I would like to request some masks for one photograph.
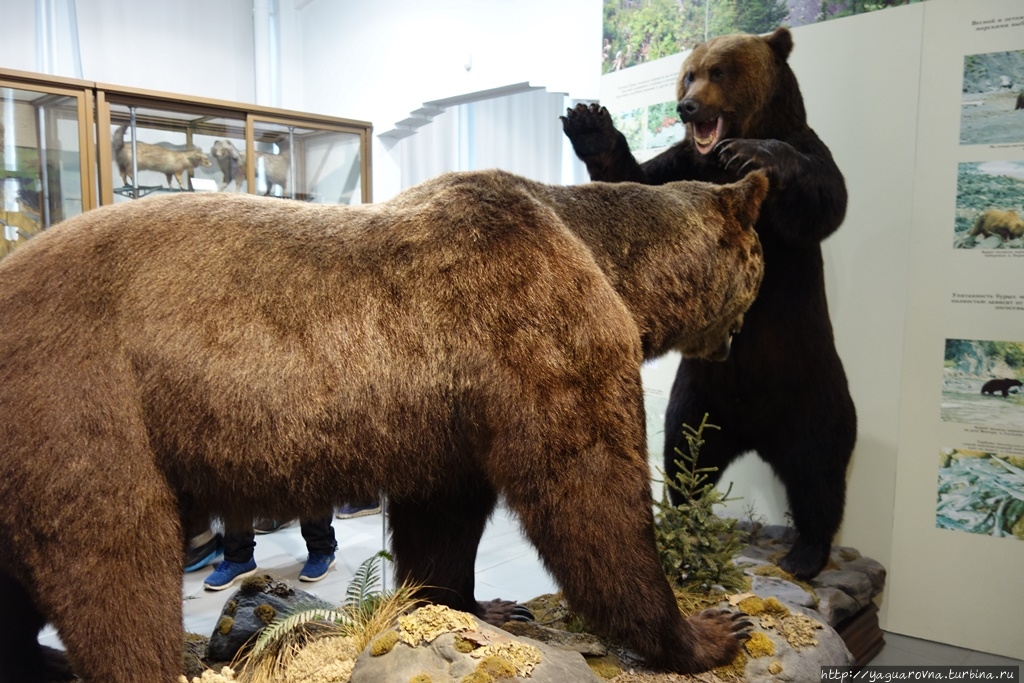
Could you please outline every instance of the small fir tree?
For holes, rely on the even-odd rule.
[[[655,532],[658,549],[666,576],[676,587],[693,592],[708,592],[718,585],[730,592],[744,591],[747,587],[743,572],[731,561],[744,546],[744,533],[737,528],[737,520],[721,518],[714,514],[715,507],[733,499],[728,497],[731,487],[723,494],[707,478],[718,469],[697,467],[698,454],[704,443],[704,430],[720,428],[709,423],[707,414],[696,429],[684,423],[683,433],[687,443],[687,454],[676,448],[678,472],[673,480],[665,477],[662,500],[657,503]],[[669,499],[669,486],[683,497],[679,505],[673,505]]]

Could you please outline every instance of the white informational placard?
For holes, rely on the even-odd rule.
[[[1024,110],[1015,109],[1018,94],[1024,91],[1024,4],[1018,0],[930,1],[925,4],[917,137],[906,338],[901,390],[900,433],[891,565],[888,586],[888,627],[899,632],[1019,658],[1024,656],[1024,591],[1014,582],[1024,566],[1024,403],[1012,381],[1024,368],[1024,249],[1008,235],[971,234],[1024,215]],[[992,379],[1003,381],[982,391]]]

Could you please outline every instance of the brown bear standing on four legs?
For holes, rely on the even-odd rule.
[[[726,184],[755,168],[768,173],[771,187],[756,227],[763,245],[766,265],[763,285],[724,363],[684,356],[677,373],[666,414],[665,467],[670,477],[677,471],[675,448],[684,446],[681,424],[698,425],[705,413],[721,429],[709,437],[699,453],[700,466],[719,468],[710,481],[718,480],[726,466],[744,452],[754,450],[771,466],[784,485],[798,538],[778,565],[802,579],[815,576],[825,564],[844,509],[847,467],[856,438],[856,415],[844,371],[836,351],[827,307],[820,242],[838,228],[844,217],[847,199],[844,180],[827,148],[808,125],[798,82],[787,62],[793,43],[790,32],[784,27],[765,37],[744,34],[719,37],[697,46],[684,61],[677,84],[678,110],[687,130],[686,139],[647,162],[638,165],[604,107],[579,105],[563,118],[564,130],[594,180],[658,184],[690,178]]]
[[[94,210],[49,229],[0,263],[0,549],[0,682],[25,683],[45,677],[37,633],[46,621],[55,625],[73,670],[88,683],[173,683],[181,673],[183,533],[219,514],[229,526],[263,516],[294,518],[386,493],[398,578],[425,584],[424,598],[483,615],[473,592],[477,544],[499,496],[504,498],[573,608],[589,622],[665,669],[695,672],[732,661],[750,625],[738,615],[717,610],[682,618],[655,551],[640,373],[642,360],[677,348],[693,356],[720,355],[756,294],[764,270],[761,248],[753,226],[769,183],[760,172],[730,186],[684,182],[657,187],[628,183],[551,188],[500,171],[443,175],[380,204],[352,207],[322,206],[243,195],[195,194],[155,197]]]

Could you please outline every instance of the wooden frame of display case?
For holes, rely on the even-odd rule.
[[[37,74],[13,70],[0,69],[0,88],[38,92],[45,96],[75,98],[78,121],[78,142],[82,208],[83,212],[96,207],[96,148],[93,143],[94,119],[94,84],[86,81]],[[47,145],[40,141],[39,149],[46,149]],[[41,183],[45,173],[41,167],[40,173]],[[41,207],[45,203],[41,200]]]

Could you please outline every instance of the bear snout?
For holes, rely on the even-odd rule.
[[[680,100],[677,106],[677,110],[683,123],[689,123],[712,117],[706,116],[703,110],[705,109],[700,101],[694,98],[685,98]]]

